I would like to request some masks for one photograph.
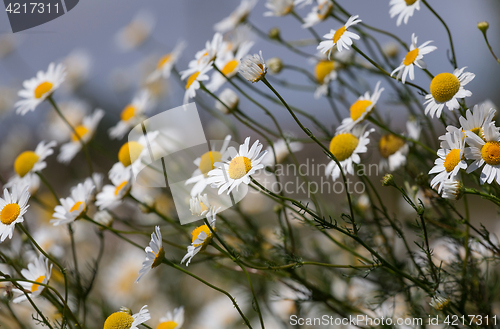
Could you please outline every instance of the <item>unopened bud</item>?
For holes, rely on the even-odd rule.
[[[489,23],[485,21],[481,21],[483,22],[479,22],[477,25],[478,28],[481,32],[486,33],[486,31],[487,31],[489,27]]]
[[[280,58],[276,57],[272,57],[274,58],[270,58],[267,62],[267,65],[269,69],[272,74],[278,74],[282,69],[283,68],[283,64]]]
[[[281,39],[280,34],[280,29],[276,27],[273,28],[268,31],[268,36],[272,39],[279,40]]]
[[[388,173],[388,174],[385,175],[382,180],[382,185],[385,186],[396,186],[393,175]]]

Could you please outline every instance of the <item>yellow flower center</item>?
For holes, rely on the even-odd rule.
[[[489,142],[485,143],[481,149],[481,153],[482,157],[486,163],[493,166],[500,165],[500,142],[492,141],[494,142]]]
[[[116,187],[115,192],[114,191],[115,196],[119,196],[118,195],[121,191],[127,184],[129,182],[125,181],[123,182]]]
[[[163,247],[160,247],[158,254],[154,253],[153,251],[153,254],[155,254],[155,258],[151,266],[151,268],[154,268],[160,265],[162,262],[164,258],[165,253]]]
[[[405,0],[407,6],[409,6],[415,3],[417,0]]]
[[[121,120],[123,121],[127,121],[134,117],[136,110],[135,106],[128,104],[121,113]]]
[[[460,155],[460,149],[452,149],[445,158],[444,165],[445,168],[448,173],[452,171],[460,161],[461,160]]]
[[[139,157],[144,147],[139,143],[135,141],[131,141],[126,143],[120,148],[118,155],[118,158],[121,163],[126,167],[127,167],[136,161]]]
[[[9,225],[17,219],[19,215],[21,210],[20,207],[17,203],[10,203],[5,206],[0,213],[0,221],[5,225]]]
[[[31,291],[32,293],[38,290],[39,288],[39,284],[32,284]],[[42,276],[38,277],[35,281],[35,282],[40,283],[42,283],[45,278],[45,276]]]
[[[343,26],[337,30],[336,31],[333,38],[334,43],[337,43],[341,37],[345,32],[346,30],[345,26]]]
[[[430,87],[431,93],[434,98],[437,102],[442,103],[446,102],[452,99],[455,94],[459,91],[460,87],[460,82],[458,78],[454,75],[450,73],[440,73],[434,77],[431,83]]]
[[[382,157],[387,158],[397,152],[400,148],[404,146],[405,143],[403,139],[397,136],[391,134],[387,134],[387,135],[382,136],[379,142],[379,150]]]
[[[242,156],[232,159],[230,163],[228,171],[230,179],[239,179],[245,176],[252,168],[251,164],[251,160],[246,157]]]
[[[194,247],[197,247],[203,244],[207,244],[210,239],[212,235],[212,234],[208,226],[205,224],[194,229],[191,234],[192,234],[192,242]],[[207,237],[202,244],[194,244],[195,240],[197,239],[201,232],[203,232],[205,233]]]
[[[335,69],[335,63],[332,61],[319,61],[316,65],[315,70],[315,74],[316,78],[319,83],[323,83],[325,78],[329,73]]]
[[[330,145],[330,152],[336,157],[338,161],[342,161],[350,157],[356,148],[359,142],[358,138],[350,133],[342,133],[332,138]]]
[[[353,121],[355,121],[359,119],[366,110],[373,103],[369,100],[357,100],[350,108],[350,115]]]
[[[200,161],[199,168],[203,175],[206,177],[208,176],[208,172],[214,169],[214,163],[216,162],[220,162],[221,160],[222,155],[220,152],[214,151],[209,151],[202,155]]]
[[[39,159],[39,157],[35,152],[31,151],[26,151],[22,153],[16,158],[16,159],[14,163],[14,169],[17,174],[21,177],[24,177],[27,173],[31,171],[33,167]]]
[[[196,72],[190,76],[187,81],[185,88],[186,90],[189,89],[189,88],[196,79],[199,76],[200,72]]]
[[[172,55],[170,54],[168,54],[164,56],[158,61],[157,66],[158,69],[163,67],[166,63],[170,62],[172,58]]]
[[[130,314],[123,312],[116,312],[112,314],[105,320],[104,327],[103,329],[129,329],[133,323],[134,319]]]
[[[176,328],[178,324],[174,321],[167,321],[159,324],[156,329],[174,329]]]
[[[70,210],[70,212],[71,212],[79,210],[80,206],[84,206],[82,208],[82,212],[84,208],[85,210],[85,202],[81,201],[79,201],[75,203]]]
[[[84,126],[82,125],[78,125],[80,126],[75,127],[75,133],[72,134],[72,140],[76,142],[77,142],[82,139],[88,133],[88,129]]]
[[[416,59],[419,53],[419,49],[417,48],[415,48],[407,53],[403,62],[404,65],[407,66],[413,63]]]
[[[41,97],[52,89],[53,85],[52,83],[45,81],[38,85],[34,91],[34,94],[35,98],[40,99]]]
[[[238,60],[234,59],[230,61],[224,66],[224,68],[220,71],[226,76],[230,74],[234,71],[238,64]]]

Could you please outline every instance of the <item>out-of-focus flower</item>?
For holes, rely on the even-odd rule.
[[[71,91],[75,90],[81,86],[85,82],[89,75],[90,69],[92,65],[92,59],[90,55],[86,50],[80,49],[76,49],[63,59],[62,62],[66,69],[66,76],[65,83],[62,87],[67,88]]]
[[[215,30],[222,33],[230,31],[236,28],[240,24],[245,21],[249,14],[256,4],[258,0],[242,0],[240,4],[230,15],[214,25]]]
[[[362,21],[358,19],[359,15],[355,15],[350,17],[344,26],[343,26],[337,30],[331,30],[330,33],[324,35],[323,37],[329,40],[321,41],[317,48],[324,54],[328,54],[329,58],[335,45],[337,49],[340,53],[344,49],[348,50],[353,43],[352,39],[358,40],[360,37],[356,34],[352,32],[348,31],[348,28],[361,22]]]
[[[434,296],[429,304],[429,305],[435,309],[440,311],[447,307],[450,302],[450,300],[446,297],[443,296],[439,294],[438,294]]]
[[[465,132],[466,135],[465,142],[470,146],[466,148],[464,153],[466,158],[474,161],[467,169],[467,174],[478,169],[484,165],[480,178],[480,183],[482,184],[486,183],[491,184],[495,179],[498,184],[500,184],[500,134],[497,127],[492,122],[486,127],[484,127],[484,140],[470,130]]]
[[[109,226],[113,221],[113,219],[112,215],[108,212],[104,210],[103,211],[99,211],[94,214],[93,218],[96,222],[101,224],[105,226]]]
[[[163,56],[159,59],[155,70],[148,76],[147,81],[153,81],[161,77],[167,79],[170,77],[171,71],[177,61],[181,55],[186,46],[186,42],[179,42],[174,48],[171,52]]]
[[[357,126],[351,132],[337,133],[338,134],[331,139],[329,150],[339,162],[343,170],[352,175],[354,174],[354,168],[353,163],[359,164],[361,160],[359,154],[367,152],[367,146],[370,141],[368,137],[370,133],[374,131],[374,129],[370,129],[365,131],[365,127]],[[333,159],[327,166],[325,170],[326,177],[331,175],[334,181],[340,176],[341,171]]]
[[[318,5],[312,8],[312,9],[304,19],[304,24],[301,26],[304,28],[308,28],[313,26],[323,21],[328,17],[331,12],[333,7],[333,3],[329,0],[318,0]]]
[[[44,251],[57,257],[61,257],[65,255],[65,250],[62,246],[64,239],[66,231],[62,232],[62,227],[47,226],[45,225],[34,231],[33,238]]]
[[[17,42],[16,38],[13,34],[9,34],[5,33],[0,36],[0,59],[2,59],[6,57],[12,53],[16,50]]]
[[[100,109],[96,109],[91,115],[87,116],[83,119],[82,124],[75,127],[74,126],[75,132],[72,133],[71,140],[67,143],[62,145],[57,160],[62,163],[69,163],[74,157],[82,148],[82,142],[87,143],[91,140],[94,135],[98,125],[104,115],[104,111]]]
[[[55,226],[72,223],[86,213],[89,205],[89,201],[91,194],[95,187],[92,183],[88,182],[84,183],[80,183],[75,187],[71,189],[69,198],[60,198],[60,205],[55,206],[53,217],[54,218],[49,221]]]
[[[215,33],[212,39],[207,41],[205,45],[205,48],[199,51],[195,55],[195,59],[189,62],[189,69],[186,71],[197,71],[200,69],[211,65],[213,61],[220,57],[224,57],[227,52],[232,50],[227,43],[223,41],[223,37],[221,33]]]
[[[18,92],[18,95],[24,99],[17,101],[15,105],[17,114],[24,115],[30,111],[34,111],[36,107],[52,94],[55,90],[59,88],[65,78],[66,74],[64,65],[51,63],[48,68],[47,72],[39,71],[35,77],[23,82],[23,89]]]
[[[164,317],[160,318],[160,322],[157,328],[158,329],[181,329],[184,322],[184,309],[181,305],[181,307],[175,308],[173,312],[168,311]]]
[[[115,139],[121,139],[126,134],[135,126],[145,118],[144,113],[148,111],[151,107],[152,103],[151,94],[146,90],[141,90],[133,99],[122,111],[120,115],[120,121],[113,127],[109,129],[109,134],[110,138]]]
[[[209,76],[206,73],[210,71],[212,68],[211,64],[203,66],[193,69],[189,69],[185,71],[181,72],[181,79],[184,80],[187,78],[185,89],[186,89],[183,102],[187,104],[192,97],[193,99],[196,95],[196,91],[201,87],[201,82],[209,80]]]
[[[128,51],[133,50],[141,46],[149,38],[152,31],[155,25],[156,20],[153,14],[144,10],[137,13],[129,24],[124,27],[119,31],[115,37],[115,41],[119,48],[123,51]]]
[[[335,61],[331,60],[324,59],[317,62],[315,66],[315,70],[314,71],[316,80],[319,84],[313,96],[317,99],[328,94],[328,90],[330,81],[335,80],[337,77],[336,65]]]
[[[403,84],[405,83],[408,73],[410,80],[414,80],[414,65],[424,70],[427,66],[423,60],[423,56],[437,49],[437,47],[427,45],[433,41],[428,41],[417,47],[417,38],[413,32],[412,37],[412,43],[409,52],[407,53],[400,66],[395,69],[391,74],[392,77],[396,73],[398,73],[396,79],[402,79]]]
[[[281,59],[277,57],[273,57],[273,58],[268,59],[266,63],[269,69],[272,74],[276,74],[280,73],[283,67],[283,63]]]
[[[399,15],[397,19],[397,26],[401,26],[400,25],[403,20],[406,25],[411,16],[413,16],[415,10],[420,10],[420,0],[391,0],[389,4],[391,7],[389,11],[390,17],[392,18],[397,15]]]
[[[262,159],[262,163],[266,166],[272,166],[275,164],[275,160],[277,161],[276,163],[281,163],[287,158],[291,151],[293,153],[300,151],[303,147],[303,144],[299,142],[288,142],[288,147],[285,139],[278,139],[273,145],[275,154],[274,155],[273,150],[270,146],[266,148],[267,153],[266,156]]]
[[[253,83],[258,81],[262,79],[266,75],[267,71],[267,66],[264,60],[262,55],[262,51],[260,51],[259,54],[247,55],[242,61],[239,71],[245,79]]]
[[[105,185],[100,193],[97,194],[95,203],[99,208],[101,210],[109,209],[113,209],[121,204],[123,199],[125,198],[130,191],[132,186],[132,173],[128,171],[122,175],[117,175],[113,177],[112,181],[113,185]]]
[[[52,263],[49,267],[48,259],[41,255],[37,258],[35,258],[33,262],[28,264],[27,269],[22,269],[21,274],[28,280],[40,283],[40,284],[35,283],[19,281],[19,283],[25,290],[29,291],[30,298],[36,297],[40,295],[45,288],[45,286],[39,285],[42,284],[48,284],[51,275]],[[14,303],[19,303],[28,299],[24,293],[18,297],[13,300]],[[14,291],[20,292],[19,288]]]
[[[425,114],[434,117],[434,115],[439,118],[444,107],[446,105],[449,110],[452,111],[460,107],[458,100],[459,99],[471,96],[472,92],[464,89],[464,86],[474,79],[475,74],[468,72],[463,72],[466,67],[460,69],[456,69],[453,73],[441,73],[435,76],[431,82],[430,87],[430,93],[425,96],[426,100],[424,104],[428,104],[425,109]]]
[[[71,131],[68,127],[67,123],[62,119],[56,111],[49,111],[47,115],[46,124],[40,126],[40,130],[39,133],[46,138],[55,140],[58,142],[62,142],[71,137]],[[69,101],[59,102],[58,106],[65,119],[74,127],[80,124],[85,116],[90,110],[90,105],[84,101],[78,100],[71,100]]]
[[[137,314],[131,314],[131,310],[123,307],[121,309],[119,312],[112,313],[106,320],[104,324],[104,329],[138,329],[139,325],[149,320],[151,317],[147,308],[146,309],[147,305],[144,305]]]
[[[220,101],[216,100],[215,103],[215,107],[220,111],[225,114],[228,114],[236,109],[239,103],[239,99],[238,95],[232,90],[227,88],[220,93],[218,97]]]
[[[205,249],[211,241],[213,235],[209,227],[205,224],[198,227],[192,231],[192,245],[187,247],[187,253],[181,261],[182,265],[186,260],[186,266],[188,266],[192,258],[199,252]],[[214,207],[208,212],[206,217],[211,228],[215,231],[216,214],[220,208],[217,209]]]
[[[376,105],[384,88],[380,88],[380,80],[376,85],[374,91],[372,95],[367,91],[364,95],[360,96],[350,107],[350,117],[343,119],[341,125],[337,128],[337,132],[341,132],[348,131],[352,129],[358,124],[364,120],[371,112]]]
[[[9,112],[14,106],[17,97],[15,89],[6,87],[0,87],[0,116]]]
[[[14,185],[11,190],[11,194],[5,187],[3,198],[0,196],[0,241],[3,242],[7,237],[11,240],[16,222],[21,224],[24,220],[23,216],[29,207],[28,202],[30,195],[28,191],[28,185],[21,191],[17,185]]]
[[[207,197],[207,194],[201,195],[202,194],[195,196],[190,199],[190,210],[192,214],[193,215],[198,216],[202,216],[206,214],[210,208],[211,207]]]
[[[142,263],[142,267],[139,271],[139,276],[136,281],[137,282],[146,274],[152,269],[160,265],[164,258],[165,253],[162,244],[162,237],[159,226],[155,226],[155,231],[151,235],[151,240],[149,246],[145,247],[146,256],[146,260]]]
[[[406,158],[409,150],[409,146],[404,139],[393,134],[387,134],[382,136],[379,142],[379,150],[381,157],[379,166],[383,171],[386,167],[391,171],[395,171],[406,163]],[[418,140],[420,135],[420,125],[415,121],[409,120],[406,124],[408,136],[414,140]]]
[[[249,145],[250,137],[246,137],[244,144],[240,145],[238,152],[234,147],[228,147],[227,154],[223,154],[221,161],[214,164],[215,169],[208,172],[209,177],[208,182],[214,188],[218,188],[218,194],[221,194],[227,190],[227,195],[234,189],[238,190],[239,185],[243,183],[248,185],[250,181],[250,176],[254,174],[259,170],[264,168],[264,166],[261,162],[267,151],[261,151],[263,146],[257,139],[250,148]]]
[[[265,5],[270,11],[264,13],[264,16],[284,16],[290,13],[294,8],[294,0],[268,0]]]

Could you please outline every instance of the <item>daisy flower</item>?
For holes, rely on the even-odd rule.
[[[209,84],[207,84],[207,89],[213,92],[217,91],[222,85],[226,82],[227,78],[231,78],[237,74],[241,63],[241,58],[247,54],[250,49],[253,45],[253,42],[245,42],[240,46],[235,55],[233,52],[229,52],[223,57],[219,57],[215,60],[215,64],[218,69],[222,72],[222,74],[217,71],[212,74],[211,80]]]
[[[329,0],[318,0],[318,5],[312,8],[312,9],[304,19],[304,24],[301,26],[304,28],[309,28],[325,20],[330,14],[333,7],[333,3]]]
[[[240,4],[230,15],[214,25],[215,30],[222,33],[227,32],[233,30],[240,24],[245,21],[249,14],[256,4],[258,0],[242,0]]]
[[[453,178],[458,175],[459,169],[467,169],[467,164],[463,158],[464,152],[464,133],[460,130],[456,130],[453,132],[447,132],[442,139],[441,147],[436,154],[440,157],[434,161],[435,166],[429,171],[429,174],[438,174],[431,180],[431,187],[434,188],[438,187],[438,193],[441,193],[444,181]]]
[[[450,300],[446,297],[443,296],[439,294],[436,294],[432,299],[429,305],[435,309],[440,311],[447,307],[450,302]]]
[[[484,103],[480,105],[475,105],[472,110],[472,112],[469,108],[466,112],[466,116],[465,118],[461,116],[459,120],[461,127],[464,131],[470,131],[482,138],[484,138],[484,127],[489,126],[496,114],[496,110],[492,108],[488,108]]]
[[[209,76],[206,73],[212,69],[211,62],[206,65],[201,65],[198,67],[189,69],[181,72],[181,79],[183,80],[187,79],[185,87],[186,90],[183,101],[186,105],[190,99],[196,97],[196,92],[201,86],[201,82],[204,81],[209,80]]]
[[[136,283],[147,273],[152,269],[160,265],[164,258],[165,254],[164,250],[162,246],[162,237],[159,226],[155,226],[155,231],[151,235],[151,240],[149,246],[145,247],[146,256],[146,260],[142,263],[142,267],[139,271],[139,276],[136,281]]]
[[[270,11],[264,13],[264,16],[284,16],[290,13],[294,8],[294,0],[268,0],[266,4],[265,5]]]
[[[186,260],[186,266],[188,266],[192,258],[199,252],[205,249],[211,241],[213,236],[212,232],[208,226],[205,224],[196,228],[192,232],[192,245],[187,247],[187,253],[181,261],[182,265]],[[215,230],[216,213],[218,212],[220,208],[216,209],[213,206],[208,213],[206,217],[211,228]]]
[[[352,39],[358,40],[360,37],[356,34],[349,31],[348,32],[348,28],[361,22],[362,20],[357,19],[360,15],[356,15],[350,17],[344,26],[343,26],[337,30],[331,30],[330,33],[324,35],[323,37],[329,40],[320,42],[317,48],[321,53],[326,54],[328,53],[329,58],[335,45],[337,46],[337,50],[340,52],[344,49],[348,50],[353,43]]]
[[[159,59],[155,70],[147,77],[147,81],[151,82],[160,78],[169,79],[172,69],[186,47],[187,46],[185,42],[179,42],[174,48],[171,52],[163,56]]]
[[[226,52],[231,50],[227,43],[223,41],[223,37],[221,33],[215,33],[212,39],[207,41],[204,49],[198,51],[195,55],[195,59],[189,62],[188,68],[195,69],[209,65],[218,57],[223,56]]]
[[[95,187],[91,182],[87,183],[80,183],[75,187],[71,189],[70,196],[67,198],[60,198],[60,205],[57,205],[54,210],[53,217],[54,218],[49,221],[55,226],[72,223],[77,219],[84,215],[87,210],[89,204],[89,200],[93,191]]]
[[[379,165],[381,169],[388,168],[389,171],[395,171],[406,163],[406,158],[409,150],[409,146],[403,138],[392,134],[387,134],[382,136],[379,142],[379,150],[381,157]],[[415,121],[407,121],[406,125],[408,134],[409,137],[414,140],[418,140],[420,136],[420,125]]]
[[[7,182],[6,187],[10,187],[16,184],[24,184],[30,182],[22,179],[28,175],[30,175],[39,172],[45,168],[47,164],[44,160],[54,152],[52,148],[56,146],[56,142],[53,141],[46,143],[42,140],[36,147],[35,151],[25,151],[20,154],[16,159],[14,163],[14,171],[17,174],[10,178],[8,184]]]
[[[442,197],[446,199],[457,200],[460,198],[463,192],[463,187],[462,183],[458,180],[454,179],[448,179],[443,182]]]
[[[276,160],[272,148],[270,146],[266,149],[267,155],[263,158],[262,163],[266,166],[274,166],[277,159],[277,163],[281,163],[287,158],[291,151],[293,153],[300,151],[303,147],[303,144],[299,142],[289,142],[287,147],[286,143],[284,139],[280,139],[273,143],[274,150],[276,157]],[[288,146],[290,148],[290,152],[288,148]]]
[[[411,16],[413,16],[415,10],[420,10],[420,0],[391,0],[389,4],[391,7],[389,11],[390,17],[392,18],[397,15],[399,15],[397,19],[397,26],[401,26],[400,25],[403,20],[406,25]]]
[[[250,137],[246,137],[244,144],[240,145],[238,152],[234,147],[229,147],[226,153],[222,157],[222,162],[216,162],[214,165],[215,169],[211,170],[208,174],[209,178],[208,181],[213,188],[218,188],[218,194],[221,194],[227,190],[228,195],[235,187],[238,191],[238,186],[242,183],[249,185],[250,180],[250,176],[257,172],[257,171],[265,167],[261,162],[267,151],[260,152],[263,146],[257,139],[249,149]]]
[[[214,164],[220,162],[224,153],[225,153],[228,147],[231,137],[230,135],[227,135],[219,151],[213,149],[215,145],[212,144],[212,150],[205,153],[200,157],[195,159],[193,163],[198,167],[193,173],[190,179],[185,182],[185,185],[187,185],[195,183],[190,192],[191,197],[197,196],[203,192],[207,185],[209,185],[209,179],[208,174],[211,170],[215,169]]]
[[[480,177],[480,183],[482,184],[486,183],[491,184],[495,179],[499,185],[500,183],[500,134],[497,127],[491,123],[489,125],[484,127],[484,140],[471,131],[465,131],[466,136],[465,141],[470,147],[465,148],[465,157],[470,160],[475,160],[467,169],[467,173],[474,171],[484,165]]]
[[[143,10],[137,13],[129,24],[119,30],[115,37],[115,42],[119,48],[123,51],[130,51],[141,46],[149,37],[154,27],[156,20],[154,16],[151,12]]]
[[[211,207],[207,197],[207,194],[201,195],[202,194],[199,195],[191,198],[190,201],[190,210],[193,216],[202,216],[206,214],[210,208]]]
[[[463,72],[466,67],[454,70],[453,74],[447,72],[436,75],[431,82],[430,87],[431,93],[425,96],[426,100],[424,104],[428,104],[425,109],[425,115],[430,114],[431,118],[435,115],[439,118],[444,107],[446,105],[451,112],[459,107],[458,99],[468,97],[473,94],[469,91],[464,89],[464,86],[468,84],[475,76],[475,74],[468,72]]]
[[[342,170],[352,175],[354,174],[354,168],[353,163],[359,164],[361,160],[359,154],[367,152],[367,146],[370,141],[368,137],[370,133],[374,131],[374,129],[372,129],[365,131],[365,127],[360,127],[358,126],[350,132],[338,133],[331,140],[329,148],[331,152],[339,162],[342,167]],[[326,167],[325,172],[326,176],[331,176],[334,181],[341,175],[341,171],[333,159]]]
[[[17,101],[15,105],[17,114],[24,115],[30,111],[34,111],[36,107],[52,94],[55,90],[59,88],[61,84],[64,80],[66,75],[65,71],[65,67],[61,64],[56,65],[52,62],[48,68],[47,72],[39,71],[35,77],[29,80],[24,81],[23,84],[24,89],[19,91],[18,95],[24,99]]]
[[[232,90],[227,88],[220,93],[218,97],[220,99],[215,101],[215,107],[220,111],[225,114],[228,114],[236,109],[239,103],[239,99],[238,95]]]
[[[146,90],[142,90],[133,98],[132,102],[125,107],[122,111],[120,115],[120,121],[113,127],[108,130],[110,138],[115,139],[120,139],[128,133],[132,128],[145,119],[144,113],[150,109],[152,104],[151,99],[151,94]]]
[[[151,317],[147,308],[147,305],[144,305],[137,314],[132,314],[131,310],[124,307],[121,308],[119,312],[112,313],[106,320],[104,324],[104,329],[138,329],[139,325],[149,320]]]
[[[28,264],[27,269],[22,269],[21,273],[25,279],[36,282],[42,284],[48,284],[51,275],[52,263],[49,267],[48,259],[41,255],[39,257],[34,259],[33,262]],[[31,298],[34,297],[39,296],[46,287],[35,283],[19,281],[19,284],[23,287],[25,291],[28,290]],[[27,300],[25,293],[13,300],[14,303],[18,303]],[[16,291],[21,292],[19,289],[15,289]]]
[[[111,179],[113,185],[105,185],[100,193],[97,194],[95,203],[99,208],[99,210],[112,209],[120,205],[122,201],[125,197],[130,191],[132,186],[132,174],[130,171],[126,171],[123,175],[118,175],[114,176],[114,179]]]
[[[0,198],[0,241],[3,242],[7,237],[11,240],[14,229],[16,223],[22,223],[24,220],[23,216],[29,207],[28,202],[30,195],[28,191],[28,187],[25,187],[20,193],[18,185],[14,185],[12,188],[12,192],[10,194],[7,188],[4,189],[4,196]]]
[[[66,75],[65,84],[62,86],[66,89],[71,92],[75,90],[83,84],[87,78],[89,74],[92,64],[92,59],[90,54],[86,50],[80,49],[75,49],[67,56],[62,60],[62,62],[66,69]]]
[[[392,77],[396,73],[398,73],[396,79],[402,79],[402,83],[404,84],[406,80],[408,73],[410,80],[414,80],[414,65],[424,70],[427,66],[423,60],[423,56],[437,49],[437,47],[433,46],[428,46],[429,42],[430,43],[434,41],[428,41],[417,47],[417,38],[413,32],[412,37],[412,43],[409,52],[407,53],[400,66],[395,69],[391,74]]]
[[[267,71],[267,66],[264,60],[262,54],[262,50],[258,53],[260,54],[248,55],[242,60],[239,71],[244,78],[253,83],[258,81],[262,79],[266,75]]]
[[[314,73],[316,80],[319,84],[313,96],[317,99],[328,94],[328,88],[331,81],[337,79],[336,63],[332,60],[323,59],[317,62],[315,66]]]
[[[365,119],[367,115],[369,115],[375,106],[379,99],[381,94],[384,90],[384,88],[380,88],[380,80],[376,85],[374,91],[372,95],[367,91],[364,95],[360,96],[350,107],[350,117],[343,119],[341,125],[337,128],[337,132],[342,132],[350,130]]]
[[[70,162],[74,157],[82,148],[82,142],[87,143],[91,140],[95,133],[97,126],[101,120],[104,115],[104,111],[100,109],[96,109],[93,114],[87,116],[82,120],[82,124],[74,127],[75,132],[72,132],[71,139],[69,142],[62,145],[61,146],[60,152],[57,158],[58,161],[66,164]]]
[[[182,326],[184,322],[184,309],[181,305],[181,307],[175,308],[173,313],[169,312],[167,312],[165,316],[160,318],[160,323],[157,328],[158,329],[180,329]]]

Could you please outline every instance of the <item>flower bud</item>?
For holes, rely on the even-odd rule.
[[[477,25],[478,28],[481,32],[486,33],[486,31],[487,31],[489,27],[489,23],[485,21],[481,21],[483,22],[479,22]]]
[[[393,175],[388,173],[388,174],[385,175],[382,180],[382,185],[385,186],[396,186]]]
[[[232,90],[227,88],[223,90],[219,96],[220,101],[216,100],[215,105],[216,108],[220,111],[225,114],[229,114],[230,113],[236,109],[239,103],[239,98],[237,94]]]
[[[267,62],[267,65],[269,69],[272,74],[278,74],[282,69],[283,68],[283,64],[280,58],[276,57],[272,57],[274,58],[270,58]]]
[[[276,27],[273,28],[268,31],[268,35],[271,39],[280,40],[281,40],[280,33],[280,29]]]

